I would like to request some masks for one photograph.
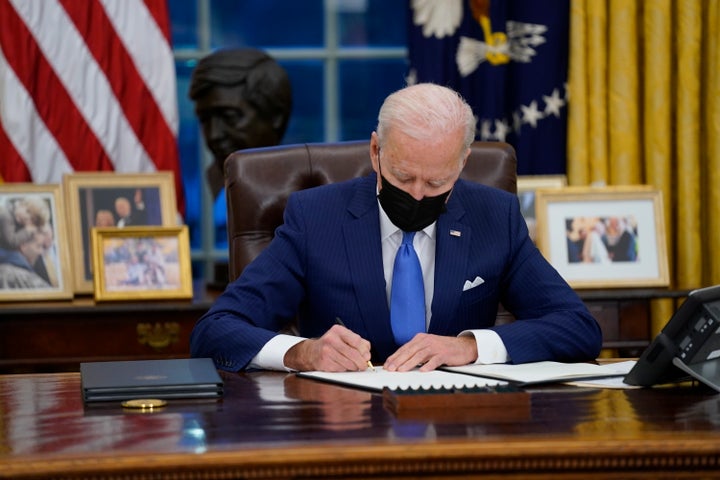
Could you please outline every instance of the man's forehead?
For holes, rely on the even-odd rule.
[[[462,148],[463,132],[459,131],[453,133],[438,135],[419,138],[405,133],[395,128],[388,128],[381,142],[383,150],[388,150],[393,153],[410,151],[413,152],[441,151],[456,150],[460,151]]]
[[[418,142],[403,142],[399,143],[387,142],[381,147],[382,155],[388,157],[400,163],[410,161],[419,156],[425,157],[429,154],[439,161],[450,161],[459,158],[459,153],[450,148],[446,145],[440,143],[416,141]]]

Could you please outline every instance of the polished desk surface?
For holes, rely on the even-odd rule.
[[[396,417],[384,408],[381,395],[279,373],[261,372],[244,374],[222,374],[227,386],[223,401],[172,401],[163,409],[150,413],[125,410],[118,404],[82,405],[79,373],[0,375],[0,478],[185,478],[359,478],[422,475],[434,478],[487,475],[506,478],[641,478],[657,478],[699,475],[705,478],[720,475],[720,396],[700,386],[656,389],[605,390],[553,385],[529,390],[531,402],[525,413],[451,408],[434,410],[415,418]]]

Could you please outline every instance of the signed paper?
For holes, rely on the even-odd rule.
[[[439,370],[424,372],[417,370],[406,372],[390,372],[376,366],[375,371],[369,370],[358,372],[323,372],[319,371],[299,372],[298,376],[376,391],[381,391],[385,387],[392,389],[409,390],[456,389],[482,387],[487,386],[506,385],[503,381],[458,373]]]

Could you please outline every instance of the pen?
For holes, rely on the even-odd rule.
[[[347,328],[342,320],[338,317],[335,318],[335,323],[346,328]],[[373,371],[375,371],[375,369],[371,361],[369,359],[367,362],[368,368],[372,370]]]

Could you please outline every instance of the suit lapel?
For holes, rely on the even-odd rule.
[[[383,269],[378,207],[375,192],[375,176],[371,175],[358,184],[355,193],[348,206],[348,211],[355,217],[343,226],[344,239],[350,268],[350,274],[355,290],[362,317],[367,331],[384,342],[388,341],[392,342],[392,333],[389,321],[389,309],[387,304]]]
[[[450,326],[456,315],[466,274],[466,266],[472,239],[472,232],[468,225],[462,224],[461,219],[465,212],[457,197],[455,191],[448,203],[448,211],[438,219],[436,238],[435,282],[432,306],[432,314],[429,332],[440,335],[448,335]]]

